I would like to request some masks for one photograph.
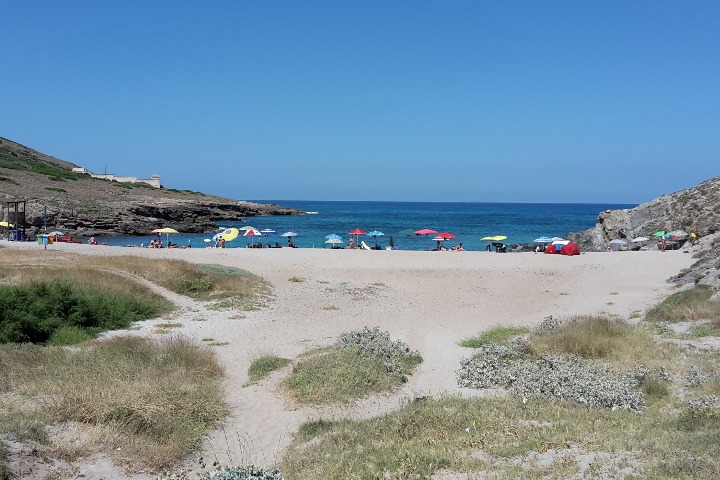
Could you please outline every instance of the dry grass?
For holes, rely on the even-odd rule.
[[[95,427],[96,440],[126,464],[157,470],[164,467],[198,447],[203,436],[212,429],[217,421],[227,414],[221,382],[223,372],[210,350],[179,337],[172,337],[160,342],[134,337],[121,337],[72,350],[28,345],[7,345],[0,348],[0,389],[5,415],[0,415],[0,430],[18,437],[18,425],[46,424],[71,421]],[[22,402],[9,402],[10,398],[21,398]]]
[[[20,285],[37,280],[60,277],[69,279],[73,284],[101,288],[111,293],[115,291],[129,292],[135,295],[147,295],[148,288],[133,278],[141,278],[172,291],[195,299],[215,302],[222,308],[252,309],[264,304],[269,293],[269,288],[263,280],[241,269],[209,264],[198,265],[182,260],[160,259],[150,259],[134,256],[79,256],[68,254],[49,256],[42,250],[29,252],[0,249],[0,257],[5,267],[0,274],[0,282]]]
[[[720,302],[710,300],[713,294],[712,288],[706,285],[698,285],[693,288],[672,294],[660,304],[649,311],[646,316],[646,320],[656,322],[656,321],[679,322],[697,320],[708,320],[716,322],[720,322]]]
[[[603,316],[580,316],[572,319],[556,331],[542,334],[534,334],[529,338],[534,347],[540,351],[552,351],[558,353],[573,354],[583,358],[592,359],[600,359],[614,363],[620,366],[627,366],[639,361],[652,362],[667,355],[664,351],[673,347],[660,347],[656,345],[650,333],[645,329],[623,322],[618,322]]]

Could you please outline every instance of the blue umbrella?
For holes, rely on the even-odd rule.
[[[272,229],[264,229],[260,231],[264,236],[268,236],[273,235],[277,232],[276,231]]]
[[[327,239],[341,239],[342,237],[336,234],[331,234],[324,237]]]
[[[374,236],[372,237],[383,236],[384,234],[385,233],[376,230],[374,231],[372,231],[366,234],[369,236]]]

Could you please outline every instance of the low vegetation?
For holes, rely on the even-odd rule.
[[[671,322],[671,323],[695,320],[709,320],[715,322],[720,322],[720,302],[710,300],[713,294],[712,288],[706,285],[696,285],[695,287],[675,293],[666,298],[663,302],[649,311],[646,316],[647,320],[653,322]]]
[[[272,355],[266,355],[268,356],[263,356],[253,361],[248,372],[248,384],[253,384],[269,375],[273,372],[285,366],[290,363],[289,359],[279,357]]]
[[[479,348],[486,344],[493,343],[502,344],[507,342],[511,338],[515,336],[529,333],[530,329],[526,327],[508,326],[497,326],[479,334],[479,335],[461,341],[459,345],[463,347],[474,348]]]
[[[19,440],[30,438],[42,444],[47,442],[42,433],[45,425],[73,422],[80,426],[83,433],[80,448],[89,452],[101,445],[121,463],[156,470],[164,467],[199,447],[201,440],[227,412],[221,381],[223,372],[211,351],[178,336],[157,341],[134,337],[120,337],[69,350],[64,348],[11,344],[0,346],[0,403],[4,404],[0,417],[0,433]]]
[[[418,353],[411,351],[407,345],[398,341],[392,341],[387,333],[365,327],[364,330],[347,333],[333,346],[312,351],[302,356],[284,383],[296,400],[301,403],[319,404],[332,403],[345,403],[373,393],[392,390],[406,381],[407,377],[422,360]]]
[[[0,343],[45,343],[57,345],[73,344],[90,339],[102,331],[128,328],[135,321],[153,318],[170,308],[169,303],[157,295],[149,294],[144,298],[137,298],[131,295],[118,292],[109,293],[93,286],[74,284],[70,281],[61,278],[47,281],[36,281],[24,286],[0,286]]]
[[[476,398],[445,397],[437,399],[419,398],[394,413],[368,420],[313,421],[302,426],[281,467],[287,479],[318,478],[430,478],[440,471],[515,478],[612,478],[629,475],[647,478],[718,478],[720,471],[717,442],[720,437],[720,377],[715,373],[720,365],[717,353],[687,352],[672,345],[655,344],[649,330],[605,317],[580,317],[560,320],[549,317],[528,335],[495,336],[500,343],[482,343],[478,359],[492,351],[505,365],[521,361],[528,362],[509,376],[514,383],[506,385],[511,392],[517,383],[523,385],[522,372],[535,369],[542,375],[527,383],[523,395]],[[569,381],[600,381],[602,386],[585,391],[590,396],[605,392],[614,400],[613,374],[633,399],[640,400],[639,408],[604,408],[588,399],[577,402],[565,394],[576,392]],[[559,381],[552,395],[533,395],[535,389]],[[570,377],[555,374],[564,364],[575,369]],[[539,358],[553,366],[545,372],[533,366]],[[604,374],[593,380],[591,372]],[[484,372],[499,375],[498,369]]]

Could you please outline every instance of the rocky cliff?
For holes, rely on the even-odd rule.
[[[670,231],[678,229],[689,230],[692,226],[697,225],[701,237],[699,247],[691,249],[684,249],[699,259],[688,272],[684,272],[671,280],[678,282],[704,283],[712,286],[720,293],[720,177],[716,177],[691,188],[660,197],[631,209],[605,211],[600,214],[596,226],[586,231],[568,234],[568,238],[574,241],[584,251],[605,251],[610,240],[618,238],[630,239],[640,236],[650,236],[654,232],[661,230]]]
[[[122,183],[99,179],[70,171],[77,165],[41,153],[19,144],[0,137],[0,199],[3,209],[1,221],[8,218],[7,201],[25,201],[26,232],[33,234],[43,227],[46,208],[48,228],[61,230],[67,234],[82,235],[144,235],[158,227],[171,227],[181,232],[198,233],[216,229],[219,222],[260,215],[296,215],[304,212],[271,204],[260,204],[207,195],[199,192],[166,188],[158,189],[146,184]]]

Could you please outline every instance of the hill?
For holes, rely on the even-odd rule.
[[[84,235],[146,235],[150,231],[161,226],[174,228],[180,232],[197,233],[216,229],[219,222],[260,215],[292,215],[304,212],[271,204],[261,204],[208,195],[200,192],[155,187],[142,183],[125,183],[94,178],[86,174],[71,172],[77,165],[42,153],[7,139],[0,137],[0,201],[26,201],[26,233],[33,235],[43,228],[46,207],[48,229],[60,229],[67,234]],[[3,203],[3,220],[7,219],[7,206]]]

